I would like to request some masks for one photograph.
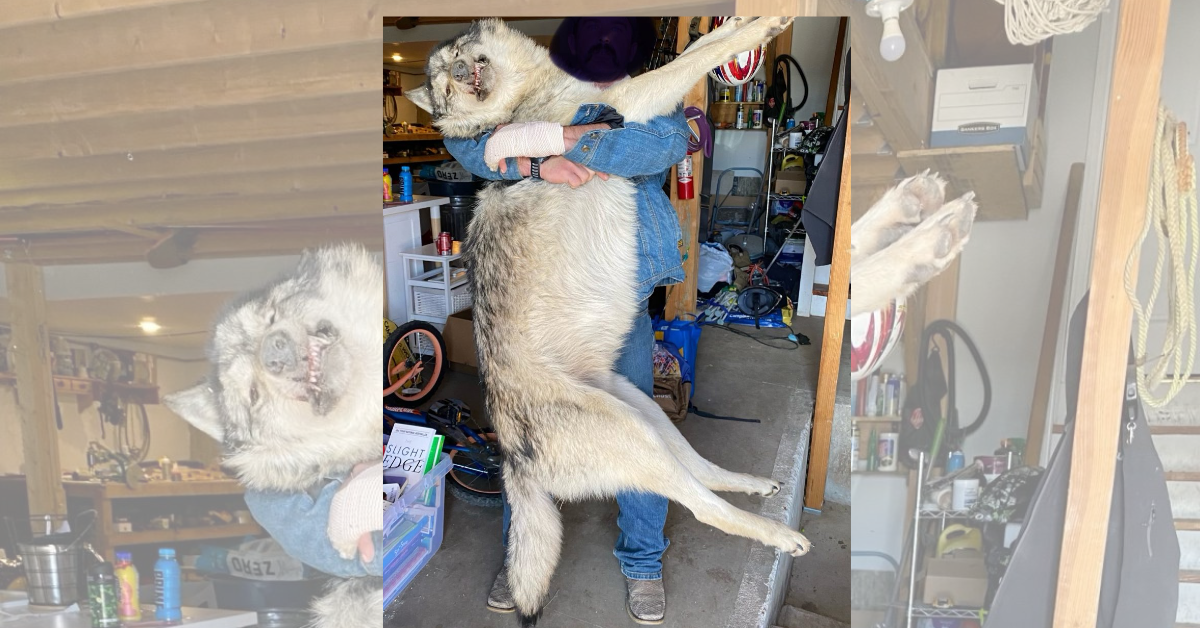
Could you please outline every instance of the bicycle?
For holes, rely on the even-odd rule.
[[[494,430],[488,427],[477,425],[473,427],[469,408],[459,400],[449,399],[436,402],[425,412],[411,409],[384,407],[384,430],[389,433],[395,421],[431,427],[447,438],[442,450],[450,456],[452,466],[448,474],[451,481],[447,486],[456,498],[470,504],[492,508],[502,506],[501,487],[501,466],[502,456]]]
[[[445,342],[437,328],[427,322],[411,321],[399,326],[384,318],[383,393],[385,405],[390,404],[403,407],[416,407],[428,400],[435,393],[443,378],[446,362]]]

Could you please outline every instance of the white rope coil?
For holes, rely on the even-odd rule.
[[[1000,4],[1005,5],[1005,29],[1009,41],[1014,44],[1033,45],[1052,36],[1079,32],[1083,30],[1098,18],[1099,14],[1107,9],[1110,0],[995,0]]]
[[[1151,407],[1160,407],[1171,401],[1185,386],[1194,365],[1197,347],[1196,301],[1194,292],[1200,240],[1200,215],[1197,210],[1196,174],[1194,161],[1187,148],[1187,126],[1177,121],[1168,110],[1160,105],[1157,125],[1145,222],[1142,232],[1127,261],[1125,272],[1125,289],[1132,304],[1135,321],[1135,355],[1139,396]],[[1163,279],[1165,267],[1169,278],[1167,327],[1162,349],[1153,366],[1148,366],[1151,359],[1147,354],[1147,341],[1150,321]],[[1152,288],[1144,307],[1137,297],[1135,288],[1138,267],[1134,263],[1134,255],[1139,252],[1152,225],[1155,230],[1157,247]],[[1169,384],[1166,393],[1160,396],[1154,391],[1164,383]]]

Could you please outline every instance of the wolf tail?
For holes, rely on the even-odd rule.
[[[512,512],[508,538],[507,557],[508,577],[522,628],[528,628],[536,625],[548,593],[551,579],[559,559],[562,540],[562,525],[560,513],[550,495],[542,491],[521,486],[520,482],[507,481],[505,488]]]

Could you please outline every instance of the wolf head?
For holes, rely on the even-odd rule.
[[[425,70],[427,78],[423,85],[404,94],[417,106],[430,113],[434,125],[445,135],[452,137],[473,137],[485,130],[509,121],[512,111],[527,90],[526,83],[538,72],[559,71],[551,62],[547,51],[523,34],[510,28],[502,20],[491,18],[474,22],[465,32],[439,44],[430,51]]]
[[[214,323],[209,348],[212,373],[196,387],[166,396],[163,402],[175,413],[223,444],[226,463],[249,488],[288,491],[310,487],[328,475],[344,472],[355,464],[378,456],[378,427],[381,399],[378,387],[378,320],[382,313],[382,270],[369,251],[352,244],[305,252],[296,269],[263,288],[231,301]]]

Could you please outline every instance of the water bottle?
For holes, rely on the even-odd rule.
[[[402,191],[400,200],[403,202],[413,202],[413,178],[409,166],[403,166],[401,170]]]
[[[962,469],[965,463],[965,458],[964,453],[960,450],[954,450],[949,456],[946,467],[946,473],[950,473]]]
[[[181,605],[181,571],[173,548],[160,548],[159,556],[154,568],[156,605],[155,616],[156,620],[171,622],[182,620]]]

